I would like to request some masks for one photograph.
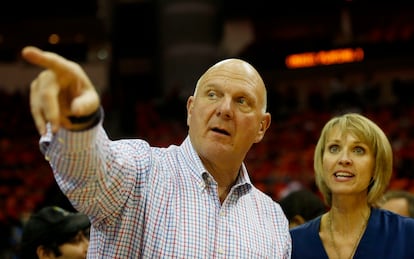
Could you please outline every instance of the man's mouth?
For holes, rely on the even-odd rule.
[[[229,136],[230,136],[230,133],[223,129],[217,128],[212,128],[212,132],[213,130],[214,132]]]

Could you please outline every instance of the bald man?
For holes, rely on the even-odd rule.
[[[244,160],[252,145],[261,141],[270,125],[272,116],[266,111],[266,90],[264,82],[256,69],[248,63],[239,59],[227,59],[219,62],[207,70],[196,83],[194,94],[187,100],[187,115],[188,135],[180,146],[172,145],[166,148],[153,147],[147,141],[140,139],[110,140],[102,126],[103,112],[98,95],[92,82],[79,65],[56,54],[30,46],[23,49],[22,54],[25,60],[44,69],[32,82],[30,97],[32,115],[41,137],[41,148],[50,163],[59,186],[72,202],[77,210],[88,215],[92,223],[88,258],[290,258],[291,244],[288,222],[280,206],[251,183]]]

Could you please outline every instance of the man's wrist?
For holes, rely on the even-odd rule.
[[[91,128],[97,125],[101,120],[103,115],[103,110],[100,106],[97,110],[90,114],[85,116],[75,117],[77,116],[69,116],[68,118],[72,125],[73,126],[71,130],[76,131],[86,130]]]

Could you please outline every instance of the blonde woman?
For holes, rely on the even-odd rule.
[[[385,191],[389,183],[393,168],[393,155],[391,146],[385,134],[374,122],[360,114],[350,113],[332,118],[323,128],[315,150],[314,159],[314,165],[316,182],[329,208],[328,212],[298,227],[291,229],[292,245],[292,258],[304,259],[309,258],[342,258],[414,258],[414,219],[408,218],[380,209],[375,206]]]

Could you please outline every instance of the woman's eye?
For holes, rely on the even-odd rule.
[[[338,145],[333,145],[329,146],[329,152],[331,153],[335,153],[339,152],[339,148]]]
[[[365,153],[365,149],[361,147],[355,147],[354,150],[355,153],[360,154],[364,154]]]

